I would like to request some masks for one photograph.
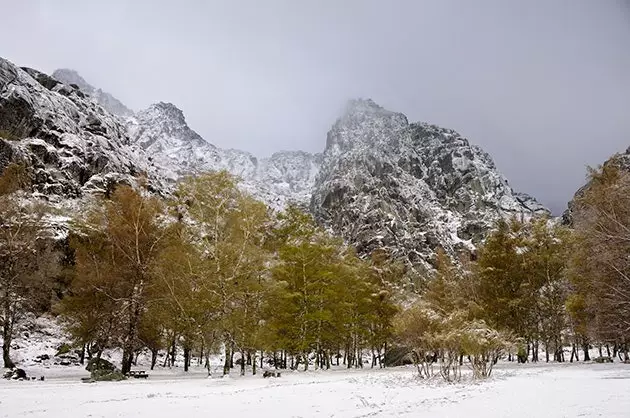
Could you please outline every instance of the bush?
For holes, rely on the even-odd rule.
[[[111,371],[103,370],[95,370],[91,372],[91,379],[94,381],[121,381],[126,379],[122,372],[118,370]]]
[[[116,370],[116,367],[110,362],[104,359],[100,358],[92,358],[88,363],[85,370],[92,372],[97,371],[101,371],[112,372]]]
[[[57,354],[56,352],[55,356],[60,356],[66,354],[67,354],[71,351],[72,347],[68,344],[66,343],[62,343],[57,349]]]

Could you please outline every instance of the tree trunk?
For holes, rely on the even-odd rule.
[[[245,374],[246,359],[244,351],[241,351],[240,374],[242,376],[246,375]]]
[[[225,358],[223,370],[223,375],[229,375],[231,367],[230,368],[231,350],[230,348],[226,343],[225,348]]]
[[[255,375],[256,375],[256,370],[257,364],[255,356],[256,351],[254,349],[254,355],[252,359],[252,374]]]
[[[11,339],[6,339],[8,338],[4,337],[2,346],[3,356],[4,367],[7,368],[11,368],[15,367],[15,365],[10,358],[10,345]]]
[[[234,368],[234,356],[235,352],[234,348],[234,344],[232,341],[230,351],[230,356],[229,365],[230,369]]]
[[[124,348],[123,353],[121,372],[124,374],[128,374],[131,369],[132,364],[133,360],[133,352],[128,344],[127,347]]]
[[[589,361],[591,360],[589,352],[589,344],[587,340],[586,339],[583,343],[584,360],[585,361]],[[600,355],[601,357],[601,344],[599,347]]]
[[[184,371],[188,373],[190,361],[190,348],[187,346],[185,344],[183,348],[184,352]]]
[[[150,369],[153,370],[156,364],[158,355],[158,349],[153,348],[152,350],[151,348],[151,365]]]
[[[80,356],[80,364],[83,365],[85,361],[86,348],[86,344],[83,344]]]
[[[175,364],[176,358],[176,337],[174,337],[172,343],[170,353],[170,361],[172,366],[176,365]]]
[[[382,356],[380,360],[381,367],[386,367],[385,361],[387,354],[388,350],[388,346],[387,342],[385,342]]]

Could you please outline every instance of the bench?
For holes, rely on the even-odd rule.
[[[281,377],[281,373],[280,372],[276,372],[270,371],[266,370],[268,371],[264,371],[263,376],[264,378],[275,377]]]
[[[148,378],[148,374],[144,371],[134,370],[136,371],[129,371],[127,375],[130,377],[139,378],[144,378],[144,379]]]

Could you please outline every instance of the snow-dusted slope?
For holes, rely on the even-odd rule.
[[[56,71],[56,75],[81,87],[75,89],[33,70],[23,71],[3,61],[3,87],[0,108],[0,132],[6,124],[18,141],[3,141],[0,147],[0,161],[18,154],[27,159],[37,174],[37,191],[72,197],[80,195],[86,187],[105,189],[104,176],[129,176],[145,170],[154,182],[159,182],[160,174],[173,180],[186,174],[225,169],[241,178],[241,187],[278,210],[291,201],[308,206],[318,221],[356,246],[361,255],[383,247],[414,265],[428,267],[438,246],[453,255],[462,250],[472,251],[499,217],[548,215],[550,213],[530,196],[513,191],[487,154],[454,131],[423,123],[410,123],[403,114],[389,111],[368,100],[356,100],[349,103],[347,110],[329,132],[324,153],[278,152],[267,158],[259,159],[244,151],[219,148],[205,140],[187,125],[183,112],[173,104],[160,102],[130,117],[125,111],[116,113],[126,116],[126,126],[121,126],[120,119],[103,109],[90,95],[97,90],[71,70]]]
[[[316,180],[310,208],[318,220],[355,245],[360,253],[366,254],[377,248],[387,247],[396,255],[407,258],[414,264],[424,264],[425,260],[431,260],[437,247],[443,247],[450,255],[464,249],[472,250],[498,218],[549,214],[549,211],[529,196],[514,192],[503,175],[499,173],[489,155],[454,131],[422,123],[410,124],[404,114],[387,111],[370,100],[356,100],[350,102],[346,111],[329,132],[321,170]]]
[[[121,102],[110,94],[94,87],[85,81],[76,71],[69,69],[59,69],[53,72],[52,77],[57,80],[69,85],[74,84],[83,92],[94,99],[99,104],[111,113],[123,117],[130,116],[134,113]]]
[[[86,193],[107,191],[112,185],[121,182],[132,183],[136,175],[145,174],[153,190],[163,190],[165,186],[160,175],[140,148],[129,144],[125,127],[119,123],[118,119],[80,91],[33,69],[20,68],[0,57],[0,171],[11,162],[21,162],[27,167],[32,183],[32,191],[57,202],[82,196]]]
[[[259,159],[247,152],[233,149],[221,149],[206,141],[188,126],[182,111],[172,104],[160,102],[128,119],[128,131],[133,142],[142,147],[151,157],[157,166],[161,167],[166,175],[173,179],[183,175],[212,170],[226,170],[241,178],[241,187],[275,208],[280,209],[290,201],[306,205],[310,199],[312,186],[319,167],[321,156],[303,152],[278,152],[267,158]]]

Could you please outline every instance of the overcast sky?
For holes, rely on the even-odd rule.
[[[426,121],[455,129],[489,152],[515,189],[530,193],[558,213],[585,179],[585,169],[630,146],[630,2],[623,0],[432,0],[288,0],[162,1],[158,0],[108,1],[63,0],[1,0],[0,57],[50,73],[61,66],[76,69],[90,83],[109,92],[136,111],[156,101],[171,101],[183,110],[190,125],[208,141],[222,147],[242,148],[262,157],[280,149],[322,152],[327,132],[348,98],[370,98],[387,108],[405,113],[411,121]]]

